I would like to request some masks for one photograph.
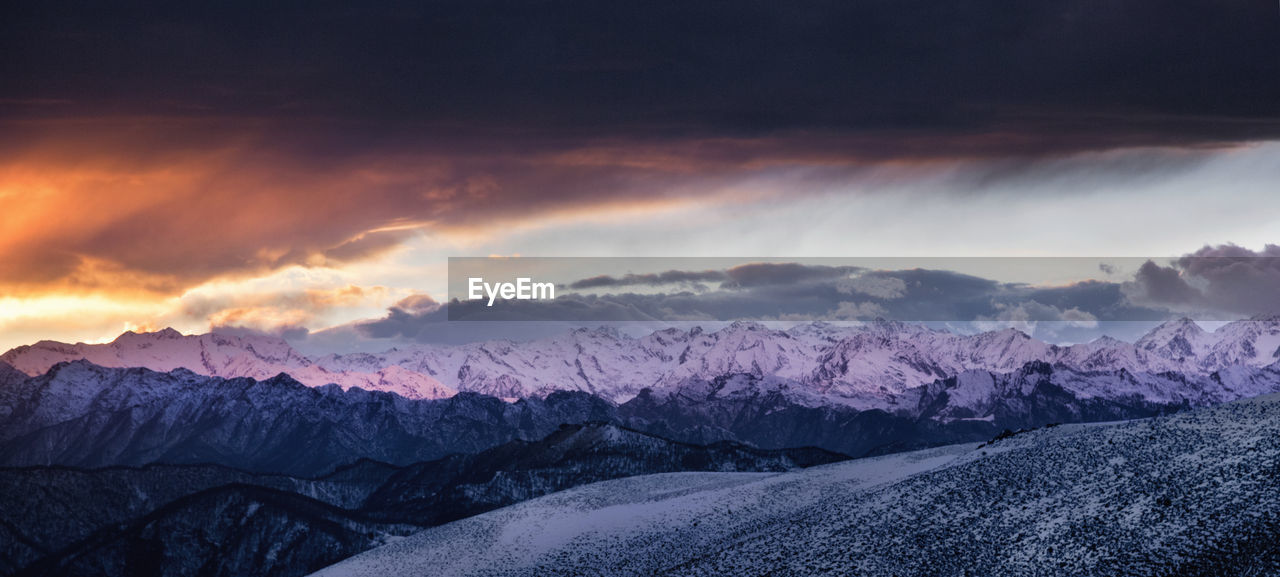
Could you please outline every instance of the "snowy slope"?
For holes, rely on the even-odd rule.
[[[1066,425],[1020,433],[985,445],[962,445],[849,462],[775,475],[718,473],[654,475],[588,485],[432,529],[351,558],[317,573],[326,576],[403,575],[766,575],[852,574],[889,575],[1278,574],[1280,565],[1280,421],[1280,396],[1268,396],[1160,418],[1112,425]]]
[[[662,545],[642,553],[631,541],[635,537],[683,528],[670,539],[684,541],[676,551],[693,550],[732,526],[735,507],[741,515],[763,505],[778,508],[813,505],[820,499],[825,483],[848,489],[871,487],[942,465],[955,458],[955,448],[859,461],[849,466],[814,468],[806,475],[746,473],[678,473],[642,476],[593,484],[425,531],[398,543],[377,549],[315,574],[332,576],[377,575],[491,575],[509,570],[517,574],[570,571],[570,567],[542,564],[547,555],[589,546],[593,557],[579,568],[612,555],[616,562],[635,555],[663,556]]]

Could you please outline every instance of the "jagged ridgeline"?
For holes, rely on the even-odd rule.
[[[734,373],[776,380],[782,392],[796,402],[893,410],[914,399],[901,397],[905,391],[971,370],[1006,374],[1036,360],[1082,372],[1122,370],[1134,375],[1173,372],[1200,377],[1233,366],[1264,367],[1280,360],[1280,319],[1260,318],[1231,323],[1209,333],[1187,319],[1165,323],[1132,344],[1108,338],[1069,346],[1051,345],[1012,329],[961,336],[908,323],[880,321],[856,327],[814,323],[782,331],[742,322],[717,331],[666,329],[636,339],[606,328],[575,330],[556,337],[524,342],[495,341],[453,346],[416,345],[382,352],[306,357],[279,338],[218,333],[184,336],[170,329],[153,333],[126,333],[108,344],[72,344],[44,341],[10,350],[0,358],[31,377],[43,374],[56,363],[83,359],[106,367],[143,367],[163,372],[184,368],[205,376],[269,378],[284,372],[303,384],[396,392],[407,398],[443,398],[462,390],[506,398],[542,396],[558,390],[585,391],[615,403],[623,403],[647,388],[663,394],[686,380],[707,381]]]
[[[268,379],[206,377],[181,368],[165,373],[138,368],[104,368],[82,361],[55,364],[45,375],[28,378],[11,370],[0,394],[0,466],[57,465],[87,467],[157,463],[213,463],[250,471],[315,476],[365,457],[400,465],[461,453],[473,453],[514,440],[539,440],[565,423],[612,422],[679,441],[705,444],[728,439],[770,449],[812,446],[856,456],[988,438],[999,431],[1062,422],[1102,421],[1144,417],[1280,389],[1278,366],[1234,366],[1208,375],[1081,370],[1034,361],[1005,374],[971,370],[893,395],[895,408],[862,409],[840,404],[807,403],[790,394],[794,384],[772,377],[744,374],[685,379],[662,391],[647,389],[621,405],[584,392],[560,391],[510,402],[472,392],[444,399],[407,399],[395,394],[335,386],[308,387],[284,374]]]
[[[667,329],[634,339],[608,329],[576,330],[559,337],[520,343],[498,341],[451,347],[418,346],[384,353],[305,357],[278,338],[215,334],[184,336],[172,330],[141,334],[128,333],[103,346],[42,342],[5,352],[1,377],[14,384],[0,391],[0,464],[96,466],[158,462],[211,462],[252,470],[314,475],[365,456],[399,464],[438,458],[452,452],[472,453],[515,439],[540,439],[561,424],[605,420],[688,442],[740,441],[766,448],[817,446],[855,456],[984,438],[999,431],[1049,423],[1134,418],[1265,394],[1279,388],[1280,320],[1261,318],[1232,323],[1208,333],[1187,319],[1165,323],[1132,344],[1107,338],[1068,347],[1046,344],[1013,329],[963,336],[898,322],[879,321],[861,326],[801,325],[784,332],[745,322],[714,331]]]

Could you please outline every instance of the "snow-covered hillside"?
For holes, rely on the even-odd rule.
[[[434,528],[343,561],[316,574],[324,576],[425,575],[795,575],[828,574],[891,575],[1275,575],[1280,567],[1280,396],[1272,395],[1159,418],[1108,425],[1066,425],[1024,432],[982,445],[961,445],[854,461],[780,474],[690,473],[643,476],[588,485]]]

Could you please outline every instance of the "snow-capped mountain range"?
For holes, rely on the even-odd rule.
[[[45,341],[7,351],[0,360],[31,376],[42,374],[57,363],[83,359],[104,367],[143,367],[165,372],[181,367],[206,376],[268,378],[284,372],[310,387],[328,384],[391,392],[413,399],[445,398],[464,390],[506,398],[540,397],[557,390],[581,390],[617,403],[628,401],[645,389],[668,392],[692,381],[708,381],[726,375],[747,375],[776,383],[802,404],[836,404],[859,408],[887,408],[908,391],[971,371],[1008,374],[1032,362],[1041,362],[1083,373],[1123,371],[1128,374],[1174,373],[1200,377],[1235,367],[1265,367],[1280,360],[1280,316],[1237,321],[1210,332],[1187,319],[1165,322],[1132,344],[1104,336],[1090,343],[1062,346],[1042,342],[1013,328],[965,336],[908,323],[881,320],[853,326],[812,323],[781,331],[743,321],[717,331],[666,329],[635,339],[609,328],[577,329],[557,337],[525,342],[498,340],[455,346],[414,346],[373,354],[334,354],[312,358],[300,354],[281,338],[255,335],[208,334],[185,336],[172,329],[149,333],[127,332],[109,344],[73,344]]]
[[[452,397],[458,391],[429,376],[393,364],[366,371],[349,370],[329,371],[295,350],[283,339],[260,335],[243,336],[215,333],[185,336],[170,327],[156,332],[146,333],[125,332],[112,342],[103,344],[70,344],[53,341],[41,341],[31,345],[17,347],[0,356],[0,360],[31,376],[41,375],[57,363],[83,359],[102,367],[139,367],[161,372],[182,368],[203,375],[230,378],[245,377],[263,381],[284,372],[310,387],[336,383],[344,389],[355,386],[363,389],[393,392],[411,399]]]

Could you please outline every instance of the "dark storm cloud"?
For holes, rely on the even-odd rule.
[[[827,280],[847,277],[851,273],[858,271],[859,267],[844,266],[806,265],[797,263],[751,263],[733,267],[727,270],[729,281],[726,288],[746,288],[776,285],[784,285],[821,280]]]
[[[429,299],[418,311],[398,304],[384,318],[356,324],[357,331],[365,337],[406,339],[424,342],[463,342],[486,339],[512,332],[538,337],[556,332],[548,323],[677,322],[868,320],[875,318],[943,324],[962,330],[984,330],[1012,324],[1028,332],[1036,332],[1038,323],[1047,339],[1084,342],[1101,334],[1101,328],[1133,338],[1150,328],[1152,323],[1190,314],[1201,320],[1233,320],[1243,316],[1280,312],[1280,246],[1270,245],[1258,252],[1230,245],[1206,248],[1163,265],[1148,260],[1125,282],[1089,280],[1058,286],[1040,286],[1002,282],[947,270],[924,269],[886,270],[780,263],[755,264],[720,271],[666,271],[653,275],[590,278],[568,285],[595,288],[677,285],[690,279],[725,279],[718,287],[697,292],[685,290],[655,293],[559,294],[551,301],[499,301],[491,308],[483,301],[453,301],[441,307]]]
[[[1124,292],[1122,283],[1090,280],[1068,284],[1064,286],[1036,287],[1028,291],[1027,295],[1030,300],[1064,311],[1074,309],[1086,312],[1102,321],[1139,321],[1160,320],[1168,317],[1167,311],[1138,306],[1129,301]]]
[[[644,311],[628,299],[597,298],[593,296],[574,295],[569,298],[546,302],[520,303],[527,306],[516,307],[504,302],[495,303],[495,307],[486,307],[483,303],[451,302],[441,306],[431,301],[430,307],[412,307],[403,302],[389,308],[384,317],[326,330],[307,337],[339,348],[348,348],[357,339],[386,339],[428,343],[456,344],[495,339],[523,340],[562,334],[566,327],[582,326],[578,321],[594,326],[602,322],[655,320],[655,316]],[[450,319],[451,315],[465,316],[472,320],[488,322],[457,322]],[[679,301],[680,295],[673,295],[672,301]]]
[[[1252,314],[1271,314],[1280,313],[1280,245],[1266,245],[1262,251],[1254,251],[1234,245],[1225,245],[1216,247],[1205,247],[1178,260],[1178,266],[1193,278],[1203,279],[1206,283],[1203,292],[1206,299],[1220,309]]]
[[[558,293],[554,300],[530,301],[499,301],[489,307],[486,301],[451,300],[445,317],[453,321],[506,321],[529,320],[579,322],[596,321],[865,320],[878,317],[910,321],[948,321],[967,322],[979,320],[1068,321],[1152,320],[1167,317],[1166,313],[1130,303],[1118,283],[1089,281],[1056,287],[1035,287],[1023,284],[1005,283],[950,271],[922,269],[864,271],[855,267],[814,266],[795,263],[770,263],[768,267],[747,264],[749,282],[726,281],[717,288],[696,292],[688,290],[640,294],[627,292],[600,294]],[[390,327],[400,324],[404,315],[394,310],[388,318],[378,322]],[[598,276],[586,280],[593,288],[604,287]],[[681,271],[665,271],[670,278],[682,278]],[[683,271],[708,276],[713,271]],[[737,267],[723,271],[731,279]]]
[[[1187,311],[1218,311],[1246,315],[1263,315],[1280,313],[1280,246],[1267,244],[1261,252],[1229,244],[1217,246],[1206,246],[1195,252],[1176,259],[1167,267],[1148,261],[1138,272],[1133,282],[1125,287],[1134,301],[1152,303]]]
[[[334,3],[248,3],[129,5],[111,3],[29,3],[6,11],[0,30],[0,73],[8,80],[0,90],[7,117],[168,115],[347,120],[347,138],[357,141],[426,129],[457,136],[489,132],[511,138],[569,139],[583,137],[757,136],[784,133],[865,134],[879,144],[865,149],[904,157],[979,150],[994,155],[1145,144],[1190,144],[1275,136],[1280,105],[1280,30],[1274,5],[1265,2],[1176,0],[1153,5],[1139,0],[1039,2],[901,0],[896,2],[597,2],[393,2],[359,6]],[[889,138],[894,133],[924,135],[920,138]]]
[[[357,330],[366,336],[373,338],[395,338],[399,337],[414,338],[423,330],[423,326],[442,322],[446,320],[443,310],[433,309],[425,311],[415,311],[393,306],[389,308],[387,316],[381,319],[361,323],[357,324]]]
[[[719,282],[727,280],[729,276],[726,272],[713,270],[695,271],[670,270],[658,273],[642,274],[630,274],[619,276],[601,275],[579,280],[569,284],[568,288],[576,290],[599,288],[610,288],[630,286],[658,286],[678,284],[689,285],[695,285],[707,282]]]
[[[736,289],[770,285],[789,284],[846,277],[851,273],[858,271],[859,267],[841,266],[807,265],[796,263],[750,263],[732,267],[726,270],[710,270],[694,271],[674,270],[645,274],[628,274],[620,276],[602,275],[587,278],[572,282],[566,287],[574,290],[644,286],[683,285],[706,289],[701,283],[720,283],[721,288]]]
[[[1196,288],[1192,287],[1175,266],[1162,266],[1148,259],[1139,269],[1129,287],[1130,296],[1135,300],[1157,304],[1183,307],[1192,306],[1199,306],[1203,304],[1203,296]]]
[[[458,344],[496,339],[525,340],[562,334],[568,325],[564,323],[511,322],[449,323],[444,306],[428,310],[409,310],[392,306],[385,317],[332,328],[307,335],[306,340],[328,349],[351,350],[357,349],[361,339],[372,339],[375,344],[368,350],[379,351],[386,349],[379,341],[388,340],[441,344]]]
[[[939,165],[954,192],[989,190],[993,179],[1067,178],[1084,190],[1090,180],[1175,174],[1206,158],[1210,147],[1280,135],[1280,44],[1274,7],[1254,2],[1172,0],[1154,8],[1137,0],[1034,2],[904,0],[806,3],[676,2],[395,2],[364,5],[225,2],[192,6],[41,2],[10,8],[0,26],[0,189],[49,191],[23,198],[27,206],[0,236],[0,291],[13,295],[128,289],[169,297],[214,279],[261,275],[289,266],[338,265],[371,258],[401,245],[416,230],[481,234],[560,213],[630,210],[729,197],[746,188],[768,196],[830,190],[873,190],[851,181],[916,177]],[[945,170],[949,162],[973,160],[962,170]],[[1115,151],[1150,144],[1170,148]]]

